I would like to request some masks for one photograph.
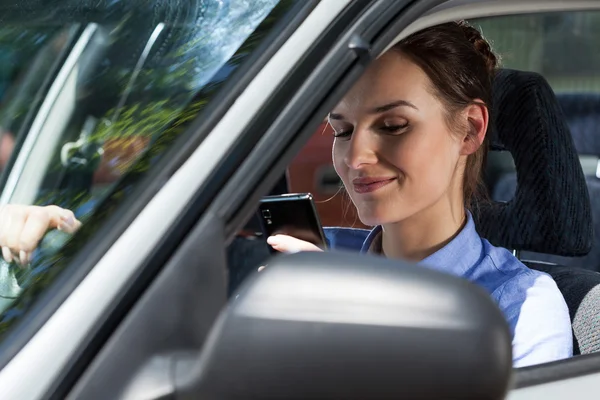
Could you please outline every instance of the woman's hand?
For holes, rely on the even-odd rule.
[[[273,247],[277,251],[285,253],[294,253],[304,251],[324,251],[317,246],[309,242],[304,241],[288,235],[276,234],[278,235],[271,236],[267,239],[267,243]],[[258,268],[258,272],[264,270],[267,266],[261,266]]]
[[[317,246],[309,242],[304,241],[291,236],[278,234],[267,238],[267,243],[273,247],[277,251],[285,253],[294,253],[304,251],[324,251]]]
[[[81,222],[76,219],[72,211],[55,206],[35,206],[13,205],[0,206],[0,244],[3,258],[8,262],[16,261],[23,266],[28,265],[31,260],[32,253],[49,229],[58,229],[67,233],[74,233],[80,228]]]

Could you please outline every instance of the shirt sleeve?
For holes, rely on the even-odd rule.
[[[499,302],[500,307],[504,312],[513,335],[513,366],[517,368],[564,359],[572,356],[573,344],[571,323],[568,308],[564,299],[555,282],[549,275],[535,271],[529,271],[518,275],[505,283]]]

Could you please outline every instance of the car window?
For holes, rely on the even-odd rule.
[[[156,173],[154,166],[176,142],[177,138],[204,109],[234,75],[234,71],[251,57],[273,27],[295,2],[274,0],[232,1],[226,0],[133,2],[116,0],[108,2],[65,0],[45,6],[24,1],[0,6],[3,22],[0,32],[0,47],[9,49],[2,56],[6,62],[0,78],[0,126],[13,147],[11,161],[3,171],[1,201],[7,203],[43,205],[54,204],[73,210],[85,227],[73,237],[56,230],[48,232],[34,254],[30,267],[26,269],[0,260],[0,334],[4,334],[33,304],[83,246],[94,240],[94,235],[149,176]],[[52,70],[50,61],[57,62],[56,68]]]
[[[486,18],[470,21],[475,25],[480,27],[486,38],[492,42],[495,51],[502,55],[502,67],[538,72],[546,78],[556,93],[573,92],[600,92],[600,51],[598,53],[600,29],[600,13],[595,11],[574,11],[557,13],[543,13]]]

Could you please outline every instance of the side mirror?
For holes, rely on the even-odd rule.
[[[235,399],[372,399],[377,398],[444,399],[503,399],[507,392],[512,370],[511,336],[503,315],[486,292],[467,281],[411,264],[374,257],[332,252],[306,253],[276,257],[267,269],[251,277],[228,307],[222,313],[205,346],[200,360],[175,369],[177,393],[184,397]]]

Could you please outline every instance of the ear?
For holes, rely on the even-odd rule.
[[[476,152],[482,144],[485,138],[489,121],[489,113],[486,105],[480,99],[476,99],[473,104],[467,106],[463,112],[463,116],[467,123],[467,134],[464,136],[461,149],[461,155],[469,155]]]

